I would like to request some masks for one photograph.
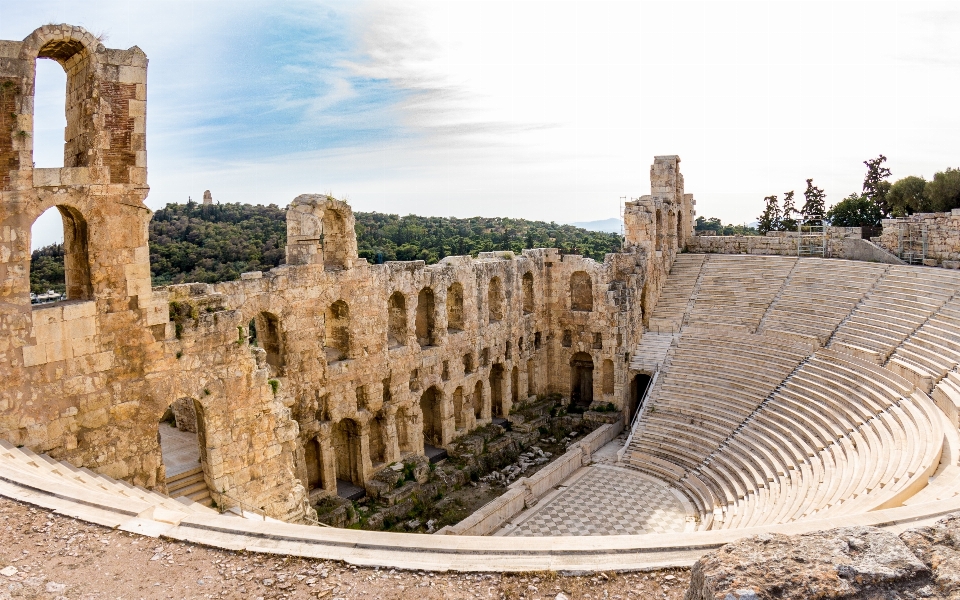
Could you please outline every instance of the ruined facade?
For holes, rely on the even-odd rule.
[[[288,520],[302,515],[309,494],[335,493],[338,478],[362,487],[376,470],[430,446],[443,446],[477,426],[510,414],[512,406],[535,394],[558,392],[585,408],[605,402],[622,409],[630,405],[629,358],[679,246],[692,234],[693,200],[684,192],[678,157],[657,157],[651,169],[651,194],[626,206],[627,233],[623,252],[607,255],[602,263],[550,249],[487,253],[476,257],[448,257],[433,266],[417,261],[372,265],[358,257],[351,207],[328,196],[298,196],[287,210],[288,240],[286,264],[267,273],[247,273],[237,282],[150,287],[145,140],[146,56],[137,48],[110,51],[80,27],[44,25],[21,42],[0,43],[0,329],[0,438],[146,487],[164,490],[165,472],[158,440],[158,422],[171,406],[193,406],[205,480],[219,505],[242,503]],[[67,122],[63,169],[33,169],[31,132],[36,59],[56,59],[68,71]],[[29,294],[31,224],[54,205],[62,214],[65,230],[67,301],[32,307]]]

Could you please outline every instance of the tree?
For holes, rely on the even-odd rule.
[[[919,212],[932,212],[933,210],[924,194],[927,183],[924,178],[915,176],[908,176],[893,183],[885,198],[889,211],[888,216],[900,217]]]
[[[795,202],[794,200],[795,192],[793,190],[784,193],[783,207],[781,213],[780,231],[796,231],[798,223],[794,217],[798,212],[795,207]]]
[[[758,224],[757,228],[759,233],[763,235],[770,231],[777,231],[781,230],[781,215],[777,195],[772,195],[764,198],[765,204],[764,210],[758,218]]]
[[[890,207],[888,203],[887,196],[891,188],[891,184],[886,180],[892,174],[889,168],[882,166],[887,159],[882,154],[877,157],[863,162],[867,167],[867,171],[863,184],[863,193],[868,199],[876,204],[882,216],[888,216],[890,213]]]
[[[804,193],[805,202],[801,210],[804,215],[816,215],[823,216],[826,211],[825,204],[826,195],[823,190],[812,184],[813,179],[806,179],[807,187]]]
[[[949,168],[945,171],[935,173],[932,180],[927,182],[924,189],[924,196],[928,203],[929,209],[934,212],[945,212],[960,207],[960,169]]]
[[[861,194],[851,193],[848,197],[835,204],[826,214],[827,219],[831,225],[839,227],[852,227],[875,226],[879,225],[882,215],[879,205],[865,193]]]

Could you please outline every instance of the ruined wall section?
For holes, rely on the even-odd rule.
[[[912,247],[918,250],[924,247],[923,240],[925,236],[925,264],[929,266],[943,266],[949,268],[960,268],[960,208],[948,213],[918,213],[906,217],[882,220],[882,235],[875,239],[881,247],[892,253],[899,253],[902,247],[908,250]],[[915,243],[910,244],[911,238]]]
[[[679,169],[680,157],[672,155],[656,157],[650,169],[651,195],[641,196],[638,200],[626,203],[624,213],[625,238],[624,245],[626,250],[636,249],[648,256],[644,281],[639,289],[641,308],[644,315],[644,325],[648,324],[648,317],[652,313],[661,294],[663,284],[676,255],[693,236],[695,217],[695,201],[691,194],[685,194],[683,177]]]

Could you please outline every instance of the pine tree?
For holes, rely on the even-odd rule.
[[[823,190],[812,184],[813,179],[806,179],[807,187],[804,193],[805,202],[801,210],[802,214],[816,216],[821,219],[826,212],[825,201],[826,195]]]
[[[772,195],[764,198],[765,206],[763,213],[758,218],[758,232],[763,235],[770,231],[777,231],[781,230],[781,216],[777,195]]]
[[[795,202],[794,200],[795,192],[793,190],[784,193],[783,207],[782,209],[780,227],[780,231],[795,231],[798,225],[797,221],[794,217],[798,212],[795,207]]]
[[[877,157],[863,162],[867,167],[867,171],[863,184],[863,189],[864,195],[876,205],[884,217],[889,216],[891,208],[887,200],[887,195],[891,188],[892,184],[885,180],[893,174],[890,169],[881,165],[888,159],[882,154]]]

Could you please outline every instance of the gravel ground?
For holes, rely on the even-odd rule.
[[[240,599],[300,599],[317,598],[325,600],[371,598],[428,600],[485,598],[534,600],[595,599],[627,600],[638,599],[681,599],[690,577],[688,570],[669,570],[646,573],[602,573],[590,576],[559,576],[553,573],[492,574],[436,573],[353,567],[337,562],[222,550],[192,544],[140,536],[78,521],[0,497],[0,598],[104,600],[233,598]]]

